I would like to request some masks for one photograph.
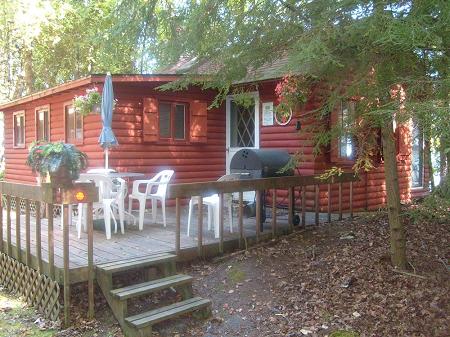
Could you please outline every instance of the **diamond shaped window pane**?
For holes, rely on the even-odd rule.
[[[255,147],[255,119],[254,106],[247,107],[243,107],[238,105],[233,101],[231,102],[230,121],[230,143],[231,147]]]

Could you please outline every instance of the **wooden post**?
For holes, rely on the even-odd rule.
[[[339,208],[339,220],[342,220],[343,216],[342,215],[342,182],[339,182],[339,194],[338,198]]]
[[[328,223],[331,223],[331,207],[332,197],[332,193],[331,184],[328,184],[328,204],[327,208],[328,214]]]
[[[20,203],[21,199],[19,197],[15,197],[15,224],[15,228],[16,244],[17,254],[16,258],[20,263],[21,261],[21,238],[20,221],[20,214],[21,210],[20,207]]]
[[[223,240],[224,242],[223,233],[224,226],[223,211],[223,197],[224,199],[223,193],[219,193],[219,210],[218,214],[219,218],[219,253],[222,254],[223,254]],[[233,220],[231,219],[230,219],[231,221]]]
[[[64,272],[63,270],[64,301],[64,324],[67,328],[70,324],[70,291],[69,268],[69,205],[63,204],[62,208],[63,214],[63,264]]]
[[[306,226],[306,212],[305,214],[306,208],[306,186],[302,186],[302,195],[301,200],[302,204],[301,209],[302,213],[301,216],[301,220],[302,226]]]
[[[180,199],[178,198],[176,198],[176,236],[175,251],[177,256],[181,255],[180,254],[180,244],[181,246],[180,239],[181,231],[180,212]]]
[[[242,242],[244,238],[243,223],[243,193],[241,190],[239,193],[239,209],[238,216],[239,234],[239,248],[242,248]]]
[[[256,190],[256,241],[258,244],[260,240],[261,222],[261,192],[260,190]]]
[[[36,248],[37,266],[39,273],[43,273],[42,262],[41,238],[41,208],[40,210],[41,203],[37,201],[35,203],[35,215],[36,213],[35,219],[36,225],[35,234]]]
[[[202,196],[198,196],[198,234],[197,232],[198,238],[198,253],[199,257],[203,257],[202,237],[203,233],[203,198]]]
[[[319,211],[320,207],[319,202],[320,189],[319,185],[315,185],[315,224],[318,225],[319,223]]]
[[[294,210],[293,206],[294,202],[294,187],[290,187],[288,190],[288,220],[289,232],[293,232],[293,216]]]
[[[25,235],[26,255],[26,264],[27,266],[31,266],[31,246],[30,221],[30,201],[29,199],[25,199]]]
[[[350,198],[349,202],[350,214],[350,218],[353,218],[353,183],[354,182],[350,181]]]
[[[277,234],[277,221],[276,216],[277,218],[276,211],[276,199],[277,201],[276,193],[276,189],[273,189],[272,192],[272,238],[274,238]]]
[[[6,236],[7,236],[6,240],[7,244],[7,252],[8,256],[12,257],[12,251],[11,232],[11,197],[10,195],[6,195],[6,204],[7,208],[6,219],[7,225],[6,232],[7,230]]]
[[[54,227],[53,208],[53,204],[47,204],[47,209],[48,231],[48,244],[49,272],[50,278],[55,279],[55,275],[54,254]]]
[[[86,215],[88,238],[88,318],[91,319],[94,317],[94,269],[93,248],[94,235],[93,232],[93,202],[88,202]]]

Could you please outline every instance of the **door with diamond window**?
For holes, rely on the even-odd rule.
[[[234,101],[232,96],[228,97],[226,103],[226,170],[228,174],[229,170],[231,159],[238,150],[245,148],[259,148],[259,97],[258,93],[252,93],[254,105],[246,106],[241,106]]]

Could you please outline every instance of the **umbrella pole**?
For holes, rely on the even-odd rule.
[[[105,169],[108,169],[109,167],[109,150],[108,146],[105,150]]]

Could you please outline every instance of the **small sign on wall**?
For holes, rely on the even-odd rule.
[[[263,116],[262,117],[262,125],[265,126],[270,126],[274,125],[274,111],[273,102],[266,102],[262,103]]]

